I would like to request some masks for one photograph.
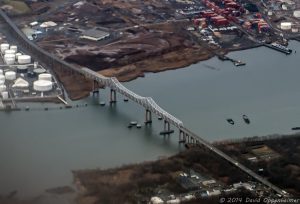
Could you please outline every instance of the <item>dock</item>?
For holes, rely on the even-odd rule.
[[[236,66],[242,66],[246,65],[246,63],[239,60],[236,60],[224,55],[218,55],[218,58],[223,61],[230,61]]]
[[[292,53],[292,50],[286,47],[279,44],[274,43],[270,44],[266,44],[265,42],[264,46],[272,49],[283,53],[288,55]]]

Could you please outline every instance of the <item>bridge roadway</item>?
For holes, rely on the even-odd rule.
[[[149,97],[142,97],[131,91],[125,87],[115,78],[109,78],[102,75],[87,68],[77,68],[58,58],[49,53],[42,49],[32,42],[27,38],[7,15],[0,9],[0,18],[6,25],[7,30],[14,38],[26,51],[30,53],[38,59],[42,63],[44,63],[53,68],[53,67],[57,66],[62,69],[66,69],[71,71],[71,73],[83,75],[87,78],[91,79],[100,83],[107,87],[111,88],[111,90],[115,91],[121,94],[144,107],[146,109],[146,113],[149,111],[161,117],[167,122],[172,124],[179,129],[180,133],[180,137],[183,133],[184,139],[185,144],[188,137],[188,143],[190,139],[194,142],[193,143],[201,145],[219,156],[235,166],[255,179],[260,182],[272,189],[276,192],[281,195],[288,196],[285,192],[280,189],[255,173],[246,167],[240,164],[235,160],[224,153],[212,145],[207,141],[200,137],[183,126],[183,123],[178,119],[167,112],[157,105],[153,99]],[[181,143],[181,138],[178,139]]]
[[[152,98],[148,97],[143,97],[136,94],[125,87],[115,78],[107,78],[102,75],[87,68],[83,68],[79,71],[87,77],[92,79],[98,82],[115,90],[126,97],[139,104],[143,106],[147,109],[159,116],[161,116],[164,120],[169,122],[178,128],[183,133],[194,139],[194,144],[200,144],[207,148],[230,163],[257,180],[272,189],[276,192],[280,194],[284,194],[282,190],[254,172],[227,155],[215,147],[207,141],[200,137],[183,126],[182,122],[161,108],[156,104]]]

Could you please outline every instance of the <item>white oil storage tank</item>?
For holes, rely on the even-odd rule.
[[[299,18],[300,18],[300,10],[295,10],[293,13],[294,17]]]
[[[0,75],[0,80],[3,81],[5,80],[5,76],[1,74]]]
[[[0,85],[4,85],[5,81],[6,80],[0,80]]]
[[[22,53],[16,53],[15,56],[17,60],[18,58],[18,57],[22,55]]]
[[[9,71],[5,73],[5,76],[6,80],[15,80],[16,78],[16,72],[12,71]]]
[[[292,26],[292,23],[290,22],[283,22],[280,24],[280,28],[283,30],[290,30]]]
[[[28,69],[28,65],[18,65],[17,70],[18,73],[27,73]]]
[[[6,85],[2,85],[4,84],[0,85],[0,92],[6,91],[6,87],[7,89]]]
[[[52,82],[44,80],[38,80],[34,82],[33,85],[35,91],[45,92],[48,91],[52,90],[53,85]]]
[[[31,61],[31,56],[27,55],[20,55],[22,56],[18,56],[18,63],[21,64],[29,64]]]
[[[15,63],[15,54],[5,54],[4,57],[4,62],[9,65],[11,65]]]
[[[52,81],[52,75],[48,73],[42,73],[44,74],[39,74],[38,79],[41,80]]]
[[[3,91],[2,93],[1,91],[2,98],[4,99],[8,99],[8,92],[7,91]]]
[[[9,44],[5,43],[2,43],[1,45],[0,43],[0,47],[1,53],[4,53],[6,49],[7,51],[9,48]]]
[[[9,50],[5,50],[4,53],[5,54],[16,54],[16,51],[15,50],[7,49]]]
[[[0,69],[0,75],[3,75],[3,71],[4,70]]]
[[[15,45],[11,45],[10,48],[10,50],[14,50],[16,53],[18,51],[18,47]]]
[[[15,54],[5,54],[4,56],[4,60],[6,58],[15,58]]]

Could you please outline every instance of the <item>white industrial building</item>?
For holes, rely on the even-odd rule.
[[[99,41],[107,38],[111,35],[107,32],[95,29],[89,29],[91,30],[87,30],[82,33],[82,37],[81,35],[80,38],[85,39],[96,41]]]

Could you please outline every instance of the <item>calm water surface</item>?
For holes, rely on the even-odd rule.
[[[64,110],[35,111],[6,113],[0,111],[0,195],[17,189],[21,195],[33,195],[42,191],[47,188],[71,184],[72,180],[71,170],[90,168],[105,168],[119,166],[124,164],[156,159],[160,156],[172,155],[180,150],[177,143],[178,136],[177,132],[169,138],[162,138],[159,133],[163,126],[162,122],[155,120],[152,127],[137,129],[127,129],[128,123],[133,120],[143,122],[144,116],[144,110],[133,102],[124,103],[122,97],[118,96],[119,101],[115,107],[92,105],[97,102],[91,98],[76,103],[89,103],[88,107],[84,107]],[[299,83],[300,69],[299,65],[300,61],[299,54],[293,54],[288,56],[264,47],[255,49],[230,53],[229,56],[247,62],[247,66],[235,67],[231,62],[223,62],[215,58],[196,64],[184,69],[169,71],[157,74],[146,74],[146,78],[141,78],[124,84],[129,88],[138,93],[145,96],[152,96],[161,106],[184,122],[185,126],[210,141],[231,138],[278,133],[291,133],[291,127],[300,126],[300,88]],[[251,121],[250,125],[245,124],[242,119],[242,114],[247,114]],[[233,118],[237,124],[231,126],[226,122],[226,118]],[[300,48],[299,43],[291,42],[290,47],[295,50]],[[102,100],[108,100],[108,91],[101,93]],[[46,105],[47,107],[56,105]]]

